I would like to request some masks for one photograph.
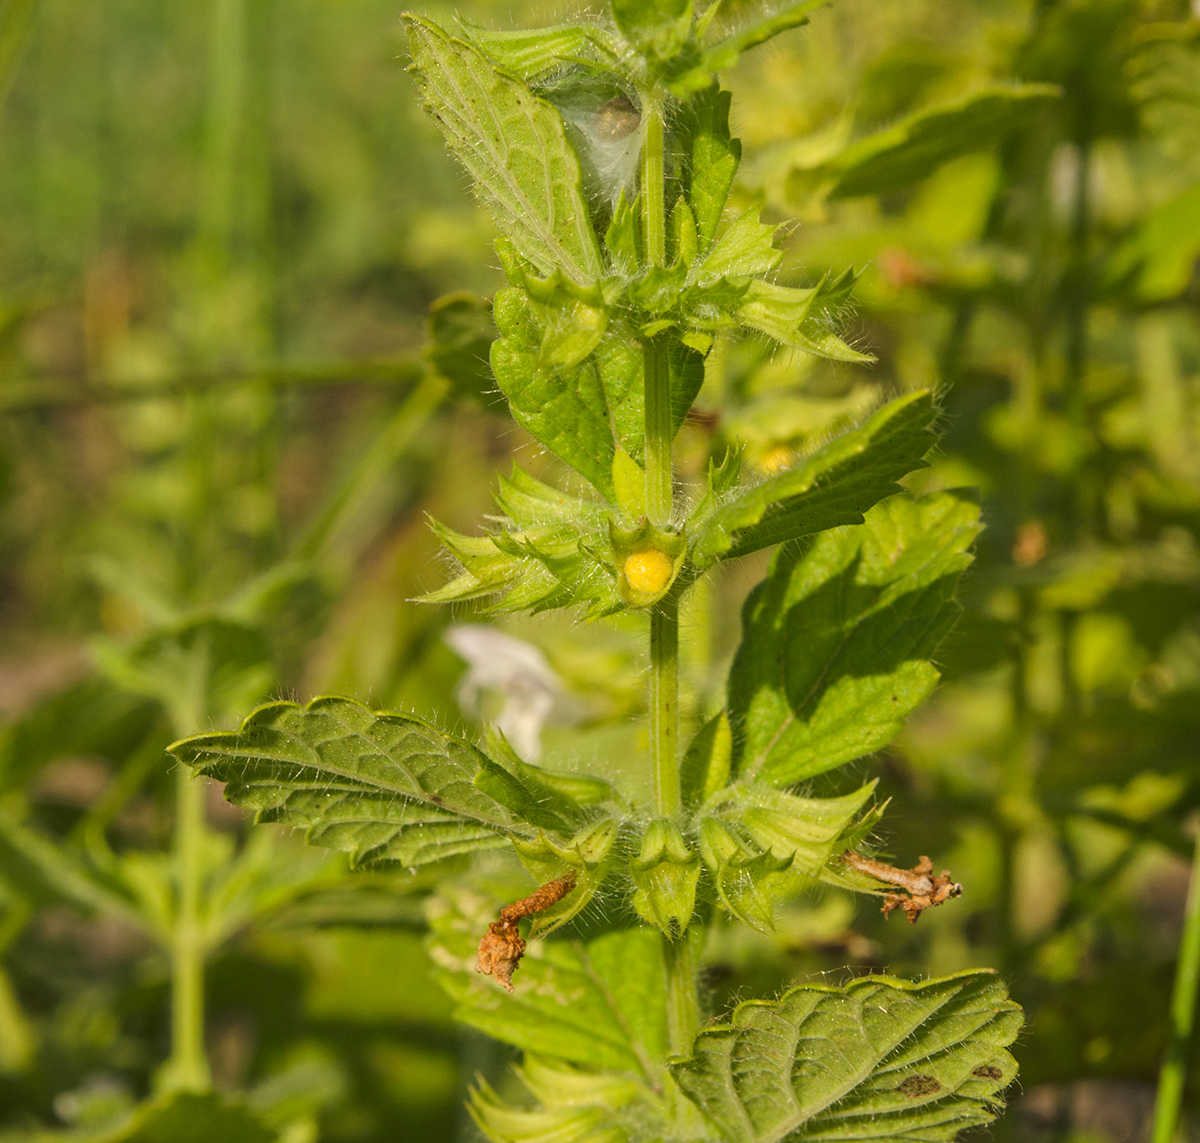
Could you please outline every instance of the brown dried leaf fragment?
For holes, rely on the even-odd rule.
[[[545,910],[560,900],[575,888],[577,878],[573,870],[563,876],[545,884],[529,896],[504,907],[500,913],[499,920],[490,924],[478,947],[477,968],[479,972],[492,976],[508,991],[513,992],[511,978],[526,950],[526,941],[520,936],[518,925],[520,919]]]
[[[882,909],[885,917],[898,908],[903,909],[910,923],[915,923],[925,909],[942,904],[948,898],[961,896],[962,885],[952,881],[949,871],[943,871],[940,876],[933,876],[933,866],[928,856],[922,855],[917,864],[910,870],[901,869],[848,850],[840,856],[843,863],[884,883],[900,887],[905,893],[886,893]]]

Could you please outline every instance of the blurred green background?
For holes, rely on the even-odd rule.
[[[426,514],[469,533],[489,509],[492,479],[513,462],[555,472],[495,403],[486,371],[487,297],[501,282],[487,222],[415,101],[395,6],[375,0],[0,0],[0,1139],[136,1140],[194,1138],[344,1143],[475,1138],[460,1101],[473,1074],[503,1075],[505,1051],[457,1028],[426,970],[421,906],[434,878],[348,873],[339,857],[248,822],[211,788],[198,837],[176,828],[177,785],[162,748],[181,733],[234,722],[261,699],[338,692],[456,723],[463,663],[441,638],[448,624],[478,617],[408,602],[446,577]],[[718,343],[678,457],[685,487],[731,444],[767,473],[849,424],[885,395],[932,384],[943,390],[945,438],[915,488],[978,486],[988,525],[963,593],[964,618],[941,652],[944,685],[892,749],[864,765],[892,800],[881,839],[903,865],[925,852],[965,884],[964,897],[909,928],[833,891],[788,908],[772,941],[731,927],[714,932],[705,977],[712,1009],[802,979],[883,968],[916,975],[994,964],[1031,1017],[1017,1051],[1023,1077],[999,1139],[1142,1139],[1161,1057],[1200,778],[1200,14],[1182,0],[839,0],[728,76],[745,153],[738,194],[780,224],[787,282],[854,268],[862,274],[842,330],[880,359],[871,369],[834,366],[752,340]],[[585,627],[547,619],[503,622],[542,650],[572,699],[563,725],[545,727],[547,757],[637,768],[643,635],[635,622]],[[734,568],[690,605],[684,638],[691,719],[715,710],[755,568]],[[206,1053],[213,1091],[171,1111],[172,1017],[190,946],[204,963]],[[494,27],[539,23],[553,7],[466,0],[453,10]],[[188,844],[203,870],[191,907],[184,903]],[[1025,102],[1010,98],[1015,83],[1054,85]]]

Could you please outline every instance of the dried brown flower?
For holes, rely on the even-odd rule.
[[[897,908],[903,909],[910,923],[915,923],[925,909],[942,904],[947,899],[962,895],[962,885],[952,881],[949,871],[943,871],[940,876],[934,877],[932,864],[929,857],[922,855],[917,864],[910,870],[901,869],[847,850],[841,857],[843,863],[882,882],[900,887],[905,893],[889,893],[885,896],[882,911],[886,917]]]
[[[504,907],[500,912],[499,920],[490,924],[478,947],[477,967],[479,972],[492,976],[508,991],[513,992],[511,978],[526,950],[526,941],[520,936],[518,925],[520,919],[545,910],[560,900],[576,887],[576,876],[573,870],[563,876],[547,883],[527,897]]]

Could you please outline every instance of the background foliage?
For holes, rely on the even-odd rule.
[[[558,470],[497,412],[480,360],[492,333],[480,298],[500,286],[486,222],[417,106],[394,9],[375,0],[70,4],[60,0],[1,0],[0,12],[0,709],[0,1130],[12,1137],[182,1138],[175,1114],[223,1139],[470,1138],[461,1088],[476,1071],[502,1084],[507,1057],[485,1037],[450,1024],[450,1001],[428,983],[422,882],[399,874],[358,874],[281,832],[255,831],[210,788],[207,829],[189,840],[172,827],[180,796],[163,745],[198,726],[226,727],[261,698],[335,691],[432,717],[452,709],[464,664],[440,635],[471,612],[406,602],[446,582],[425,513],[467,532],[488,509],[491,478],[516,456],[536,475]],[[1199,441],[1200,23],[1183,2],[1080,0],[1040,3],[843,0],[732,72],[733,120],[745,151],[737,194],[788,227],[783,273],[802,284],[860,269],[850,340],[880,358],[871,369],[771,351],[759,340],[718,343],[682,445],[684,480],[733,442],[766,474],[864,417],[884,395],[941,385],[946,436],[914,490],[978,486],[987,527],[960,593],[967,612],[940,653],[943,682],[897,743],[860,772],[893,799],[885,845],[901,858],[927,852],[965,884],[965,896],[909,929],[835,890],[790,908],[774,936],[718,933],[706,956],[712,1006],[855,967],[916,975],[998,964],[1031,1020],[1018,1046],[1023,1095],[1000,1127],[1013,1138],[1133,1137],[1167,1039],[1165,1015],[1200,777],[1200,445]],[[542,749],[562,762],[639,755],[639,648],[623,621],[578,627],[545,618],[506,626],[540,647],[562,684]],[[207,961],[206,1052],[218,1096],[121,1118],[155,1091],[170,1057],[169,983],[192,955]],[[685,670],[694,722],[716,710],[751,573],[731,569],[685,616]],[[456,7],[482,24],[536,23],[547,12],[479,2]],[[191,869],[199,895],[191,909],[178,893]]]

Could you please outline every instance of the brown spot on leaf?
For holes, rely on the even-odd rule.
[[[991,1065],[983,1065],[973,1070],[973,1075],[977,1077],[989,1080],[997,1081],[1003,1079],[1003,1073],[1001,1069]]]
[[[908,1098],[914,1099],[933,1094],[941,1090],[942,1084],[934,1077],[921,1074],[914,1074],[902,1082],[896,1089]]]

